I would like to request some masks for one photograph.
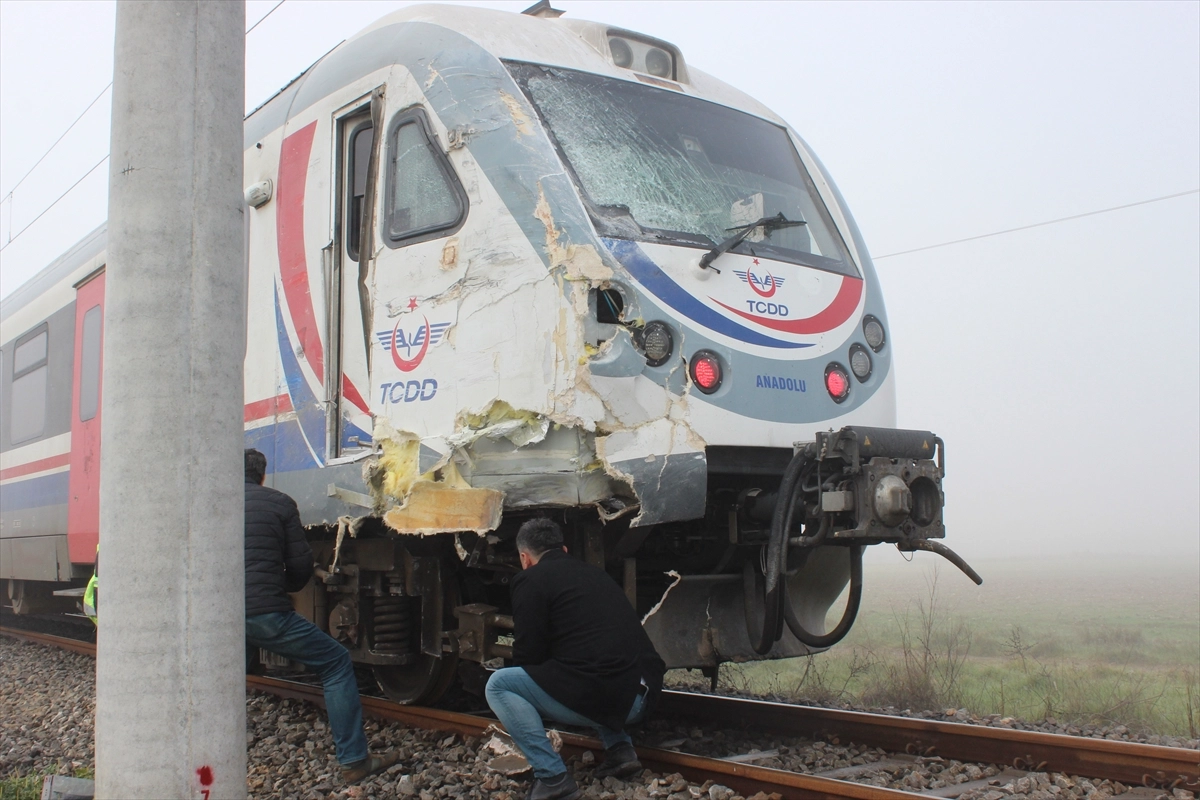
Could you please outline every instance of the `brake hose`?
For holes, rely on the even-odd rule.
[[[763,617],[761,629],[751,623],[751,612],[748,604],[746,610],[749,637],[756,653],[763,655],[767,654],[783,633],[783,607],[786,600],[781,578],[787,552],[788,540],[798,499],[801,495],[801,476],[809,458],[804,450],[795,455],[786,468],[782,477],[777,501],[773,511],[764,568],[763,607]],[[748,602],[754,594],[747,583],[744,591]]]
[[[787,594],[786,580],[784,583],[783,616],[789,629],[800,642],[811,648],[827,648],[842,640],[849,631],[855,621],[861,602],[863,579],[863,546],[851,546],[850,551],[850,589],[846,608],[841,619],[832,631],[821,635],[814,634],[805,629],[797,617]]]

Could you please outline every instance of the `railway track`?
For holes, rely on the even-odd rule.
[[[748,729],[810,739],[836,739],[897,753],[892,762],[934,757],[1010,767],[1004,773],[1008,778],[1034,771],[1060,772],[1163,790],[1182,788],[1195,792],[1200,788],[1200,752],[1186,749],[842,711],[672,691],[666,691],[658,709],[664,714],[733,729]],[[695,784],[710,780],[749,796],[757,792],[776,793],[784,797],[873,799],[954,796],[976,786],[961,784],[919,794],[838,779],[869,770],[871,765],[813,775],[763,767],[735,759],[706,757],[665,749],[638,747],[643,766],[661,774],[678,773]],[[365,714],[419,728],[481,737],[494,719],[436,709],[398,705],[385,699],[362,697]],[[319,686],[248,675],[247,688],[323,705]],[[94,644],[0,626],[0,633],[94,656]],[[601,743],[588,737],[563,733],[564,756],[602,749]],[[1154,792],[1137,791],[1142,796],[1154,796]]]

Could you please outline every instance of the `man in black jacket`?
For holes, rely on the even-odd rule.
[[[486,687],[487,702],[531,764],[536,778],[528,796],[532,800],[571,800],[581,794],[546,735],[543,718],[596,729],[606,749],[605,759],[594,775],[627,777],[642,768],[624,726],[643,721],[659,698],[665,667],[624,593],[604,570],[567,555],[559,525],[548,519],[532,519],[521,526],[516,541],[523,571],[511,581],[514,623],[513,667],[495,671]]]
[[[255,449],[245,450],[245,555],[246,635],[248,646],[264,649],[300,663],[317,673],[322,683],[336,754],[345,781],[353,784],[396,763],[398,757],[394,751],[371,757],[363,729],[361,705],[351,657],[343,646],[293,610],[288,593],[302,590],[313,574],[313,554],[307,542],[295,501],[285,493],[263,486],[267,462],[265,456]]]

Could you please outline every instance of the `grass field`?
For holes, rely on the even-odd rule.
[[[722,667],[722,683],[737,688],[772,692],[795,699],[917,710],[966,709],[977,716],[996,714],[1030,720],[1054,719],[1067,725],[1124,725],[1138,732],[1197,738],[1200,727],[1200,568],[1194,557],[1150,559],[1088,557],[980,562],[974,565],[986,581],[978,588],[948,563],[922,553],[915,563],[867,563],[859,621],[847,639],[824,654],[812,658]],[[842,611],[839,603],[830,615],[830,628]]]

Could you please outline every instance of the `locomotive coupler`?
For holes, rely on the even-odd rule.
[[[823,523],[832,518],[832,525],[825,542],[849,541],[857,543],[893,543],[903,552],[921,550],[937,554],[947,559],[978,585],[983,579],[959,555],[937,540],[944,537],[942,480],[945,474],[945,443],[929,431],[847,427],[836,432],[818,433],[815,445],[797,446],[797,450],[813,447],[819,465],[831,461],[831,476],[839,465],[844,479],[835,491],[822,490],[817,510]]]

